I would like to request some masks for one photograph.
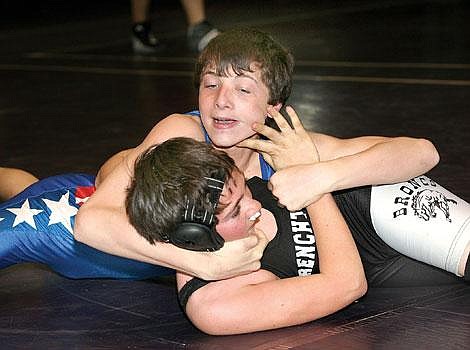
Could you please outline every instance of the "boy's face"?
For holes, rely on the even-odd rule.
[[[217,215],[218,222],[216,226],[216,230],[226,241],[230,241],[246,237],[250,234],[257,220],[256,219],[259,215],[261,208],[261,204],[256,200],[252,198],[251,192],[246,185],[244,175],[239,171],[235,169],[230,179],[226,182],[220,198],[219,203],[225,206],[221,213]]]
[[[199,107],[203,124],[211,139],[214,145],[221,147],[230,147],[247,138],[252,137],[255,133],[251,127],[254,122],[263,123],[267,114],[267,109],[269,97],[269,93],[268,89],[262,81],[260,71],[253,64],[254,72],[245,72],[241,75],[236,75],[234,71],[229,69],[228,76],[220,76],[216,75],[215,70],[210,67],[206,68],[201,77],[201,81],[199,91]]]

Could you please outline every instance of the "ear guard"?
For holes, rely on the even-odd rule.
[[[181,248],[196,251],[215,251],[223,247],[225,240],[215,231],[215,219],[214,215],[225,181],[214,178],[205,177],[208,183],[207,194],[212,207],[208,210],[199,210],[194,203],[187,201],[185,205],[185,210],[183,214],[182,221],[178,226],[173,234],[169,237],[169,241],[173,244]]]
[[[178,227],[170,241],[173,244],[181,248],[196,251],[214,251],[220,249],[224,244],[224,239],[212,228],[206,225],[195,222],[182,222]]]

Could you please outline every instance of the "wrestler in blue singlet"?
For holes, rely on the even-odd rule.
[[[261,171],[263,180],[269,180],[272,175],[274,174],[274,170],[265,160],[261,154],[260,152],[259,154],[259,158]],[[210,139],[208,134],[201,122],[201,127],[204,134],[205,139],[206,143],[211,144],[212,142]],[[188,115],[196,116],[200,117],[200,112],[197,110],[196,110],[186,113]]]
[[[95,176],[81,174],[65,174],[51,177],[38,181],[13,198],[0,204],[0,269],[11,265],[25,262],[42,263],[64,276],[71,278],[105,278],[128,279],[143,279],[175,273],[174,271],[160,266],[144,263],[108,254],[100,251],[74,240],[73,229],[76,214],[80,206],[94,191]],[[269,180],[274,171],[260,153],[259,158],[263,180]],[[211,142],[208,135],[201,123],[207,144]],[[190,115],[200,116],[199,111],[186,113]]]
[[[13,198],[0,204],[0,269],[11,265],[25,262],[42,263],[64,276],[71,278],[105,278],[128,279],[144,279],[173,273],[174,271],[160,266],[140,262],[104,253],[74,240],[72,232],[76,214],[80,206],[94,191],[94,176],[82,174],[65,174],[51,177],[38,181]]]

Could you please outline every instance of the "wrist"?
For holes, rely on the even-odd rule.
[[[335,191],[341,189],[342,177],[341,179],[342,174],[339,170],[336,160],[330,161],[325,161],[314,164],[317,168],[317,169],[322,175],[322,183],[323,193],[330,193]]]

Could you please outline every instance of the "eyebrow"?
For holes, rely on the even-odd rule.
[[[242,74],[236,75],[235,78],[247,78],[251,80],[256,84],[258,84],[258,80],[251,76],[243,73]],[[222,75],[217,74],[215,70],[209,70],[201,74],[201,78],[202,77],[209,75],[215,76],[218,77]]]
[[[241,74],[239,75],[237,75],[236,78],[247,78],[251,80],[256,84],[258,84],[258,80],[257,80],[253,77],[249,75]]]

